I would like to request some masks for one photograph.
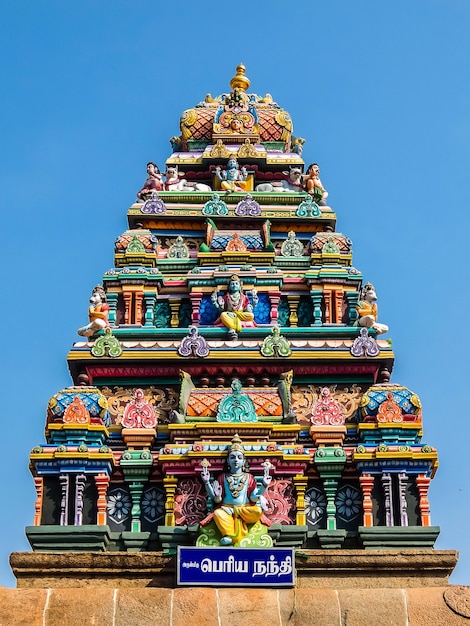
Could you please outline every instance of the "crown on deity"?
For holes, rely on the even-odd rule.
[[[233,451],[240,451],[244,454],[244,450],[241,438],[239,436],[237,432],[232,439],[232,441],[231,445],[229,449],[229,453]]]
[[[365,294],[369,292],[370,291],[374,291],[375,293],[375,288],[373,284],[369,282],[367,282],[362,288],[362,294]]]

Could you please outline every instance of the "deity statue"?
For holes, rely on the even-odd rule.
[[[258,298],[256,290],[251,290],[253,307],[247,295],[243,292],[241,279],[236,275],[232,275],[229,282],[226,296],[220,296],[216,289],[211,297],[214,306],[221,312],[220,317],[216,324],[220,321],[228,330],[229,336],[232,341],[238,339],[238,333],[246,326],[255,327],[253,309],[258,303]]]
[[[97,285],[93,290],[90,298],[89,317],[89,324],[77,330],[79,335],[89,337],[93,335],[98,331],[109,327],[108,319],[109,307],[106,301],[105,291],[101,285]]]
[[[227,168],[223,170],[218,165],[214,171],[221,182],[221,189],[232,192],[237,192],[244,191],[247,186],[246,177],[247,179],[247,170],[243,167],[240,169],[237,161],[235,157],[231,156],[227,163]]]
[[[367,328],[372,328],[379,334],[388,332],[388,326],[377,322],[377,298],[374,286],[368,282],[363,288],[361,292],[360,299],[356,306],[359,318],[355,324]]]
[[[304,187],[307,192],[312,195],[315,202],[320,206],[327,206],[325,201],[328,196],[328,193],[323,186],[319,177],[320,169],[317,163],[313,163],[308,166],[305,176],[304,174]]]
[[[162,175],[157,165],[153,162],[147,162],[147,177],[141,190],[137,192],[137,202],[144,202],[147,196],[155,192],[161,191],[163,187]]]
[[[247,465],[241,440],[237,433],[233,438],[228,454],[225,471],[214,480],[211,478],[208,468],[209,463],[206,459],[201,463],[202,467],[201,478],[205,486],[211,505],[215,505],[214,513],[204,520],[201,525],[207,524],[213,519],[222,537],[220,541],[220,545],[235,545],[249,533],[248,524],[253,524],[261,519],[265,502],[263,495],[273,479],[268,472],[272,466],[268,460],[264,465],[264,473],[261,486],[259,486],[254,476],[247,471]]]

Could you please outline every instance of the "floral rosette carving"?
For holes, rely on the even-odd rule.
[[[151,404],[145,402],[143,389],[137,389],[134,396],[134,401],[126,406],[122,420],[122,426],[125,428],[144,428],[148,429],[155,428],[157,421],[154,408]]]

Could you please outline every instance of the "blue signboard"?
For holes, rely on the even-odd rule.
[[[295,569],[294,564],[294,548],[250,548],[216,547],[212,548],[200,547],[187,547],[179,546],[177,561],[177,585],[206,586],[294,586]]]

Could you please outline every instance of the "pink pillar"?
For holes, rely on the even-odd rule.
[[[199,324],[200,314],[199,316],[203,294],[199,292],[191,292],[190,297],[192,309],[191,319],[193,324],[197,325]]]
[[[420,500],[419,502],[421,517],[421,522],[423,526],[431,526],[430,510],[430,506],[428,498],[428,492],[431,479],[423,475],[418,475],[416,479],[416,483],[419,493]]]
[[[365,474],[367,475],[360,476],[359,479],[361,487],[363,494],[363,520],[364,526],[369,527],[373,527],[372,501],[371,494],[374,484],[374,478],[369,474]]]
[[[269,291],[268,294],[271,306],[270,316],[272,324],[278,324],[278,307],[281,295],[280,291]]]
[[[106,495],[110,479],[106,474],[99,474],[94,477],[98,493],[97,506],[97,525],[106,525]]]

